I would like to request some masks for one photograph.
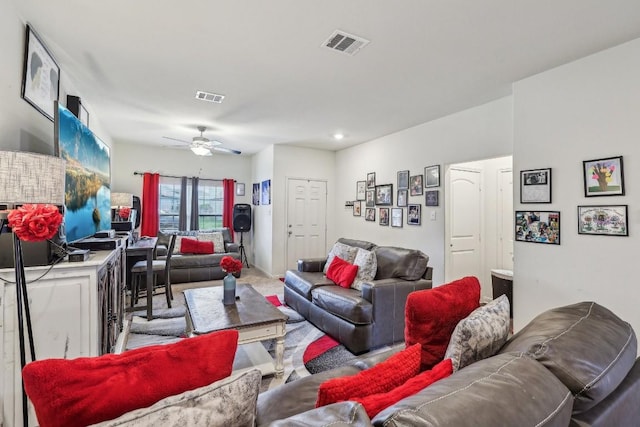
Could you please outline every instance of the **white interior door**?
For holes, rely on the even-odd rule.
[[[451,167],[449,171],[449,207],[448,241],[449,245],[447,266],[445,274],[447,282],[466,276],[482,277],[481,227],[483,214],[480,191],[481,177],[481,172],[477,170],[461,169]]]
[[[320,181],[300,179],[288,179],[288,195],[286,233],[286,251],[287,269],[296,269],[298,259],[305,258],[321,257],[326,255],[326,219],[327,185],[326,181]]]
[[[501,269],[509,270],[513,270],[514,225],[513,202],[513,175],[512,170],[501,170],[499,173],[499,183],[500,189],[499,193],[498,208],[500,217],[498,229],[500,234],[499,239],[499,248],[498,259]]]

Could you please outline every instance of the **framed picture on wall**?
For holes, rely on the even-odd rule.
[[[393,204],[392,191],[392,184],[386,184],[384,185],[377,185],[375,188],[375,205],[389,206]]]
[[[583,161],[584,187],[585,197],[601,196],[624,195],[623,156]]]
[[[425,188],[438,187],[440,186],[440,165],[434,165],[432,166],[425,167],[424,173],[425,181]]]
[[[549,244],[560,245],[560,211],[515,211],[515,241]]]
[[[520,203],[551,203],[551,168],[547,168],[545,169],[523,170],[520,174]]]
[[[366,201],[365,203],[366,207],[374,207],[375,205],[375,190],[371,189],[373,190],[367,190],[366,193]]]
[[[379,208],[379,224],[382,226],[389,226],[389,208]]]
[[[398,171],[397,174],[397,188],[400,189],[408,189],[409,183],[409,170],[406,170],[402,171]]]
[[[60,69],[52,55],[31,27],[32,26],[26,25],[26,35],[23,68],[22,89],[21,94],[23,99],[29,103],[50,120],[54,121],[54,101],[58,101],[59,95]]]
[[[244,196],[245,194],[245,184],[243,183],[236,183],[236,195],[239,196]]]
[[[367,189],[374,189],[376,184],[376,176],[375,172],[372,172],[367,174],[366,185]]]
[[[357,181],[356,186],[356,200],[365,200],[366,198],[366,181]]]
[[[410,225],[421,225],[421,205],[419,204],[409,204],[407,210],[407,224]]]
[[[416,175],[410,177],[410,183],[409,194],[412,196],[422,195],[423,193],[423,175]]]
[[[353,211],[353,216],[361,216],[361,201],[355,201],[354,200],[352,209]]]
[[[578,206],[578,234],[585,234],[602,235],[613,236],[628,236],[628,221],[627,217],[628,205],[605,205],[603,206]]]
[[[262,181],[261,192],[262,195],[261,198],[262,205],[270,205],[271,203],[271,179]]]
[[[431,190],[429,191],[425,191],[425,205],[428,206],[438,206],[439,204],[438,196],[439,194],[438,190]]]
[[[408,203],[408,189],[401,189],[397,191],[397,206],[400,207],[406,207]]]
[[[401,208],[391,208],[391,227],[395,227],[399,228],[403,227],[403,209]]]
[[[375,208],[366,208],[365,211],[365,220],[368,221],[375,221]]]
[[[252,204],[255,205],[259,205],[260,203],[260,183],[253,183],[252,186]]]

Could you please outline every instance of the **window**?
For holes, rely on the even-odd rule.
[[[185,191],[186,209],[186,217],[184,221],[187,230],[192,229],[190,226],[193,213],[191,207],[192,190],[193,180],[188,178],[186,188],[182,189],[181,178],[167,177],[160,177],[159,215],[159,227],[161,231],[168,232],[180,230],[180,205],[182,192]],[[209,180],[199,179],[198,184],[198,229],[205,230],[222,227],[222,216],[224,201],[222,181],[218,180]]]

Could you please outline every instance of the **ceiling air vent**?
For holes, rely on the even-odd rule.
[[[322,45],[332,50],[344,53],[353,56],[361,49],[369,43],[370,41],[363,38],[342,31],[336,30]]]
[[[222,103],[225,97],[224,95],[216,94],[202,91],[198,91],[197,90],[195,98],[200,100],[205,101],[217,103]]]

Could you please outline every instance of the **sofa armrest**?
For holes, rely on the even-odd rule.
[[[238,252],[240,251],[239,246],[239,244],[231,242],[225,242],[225,252],[229,253],[232,252]]]
[[[433,267],[428,266],[425,272],[422,277],[424,279],[431,281],[432,279],[433,271]]]
[[[297,267],[299,272],[322,272],[324,268],[326,262],[326,258],[310,258],[306,259],[299,259]]]

